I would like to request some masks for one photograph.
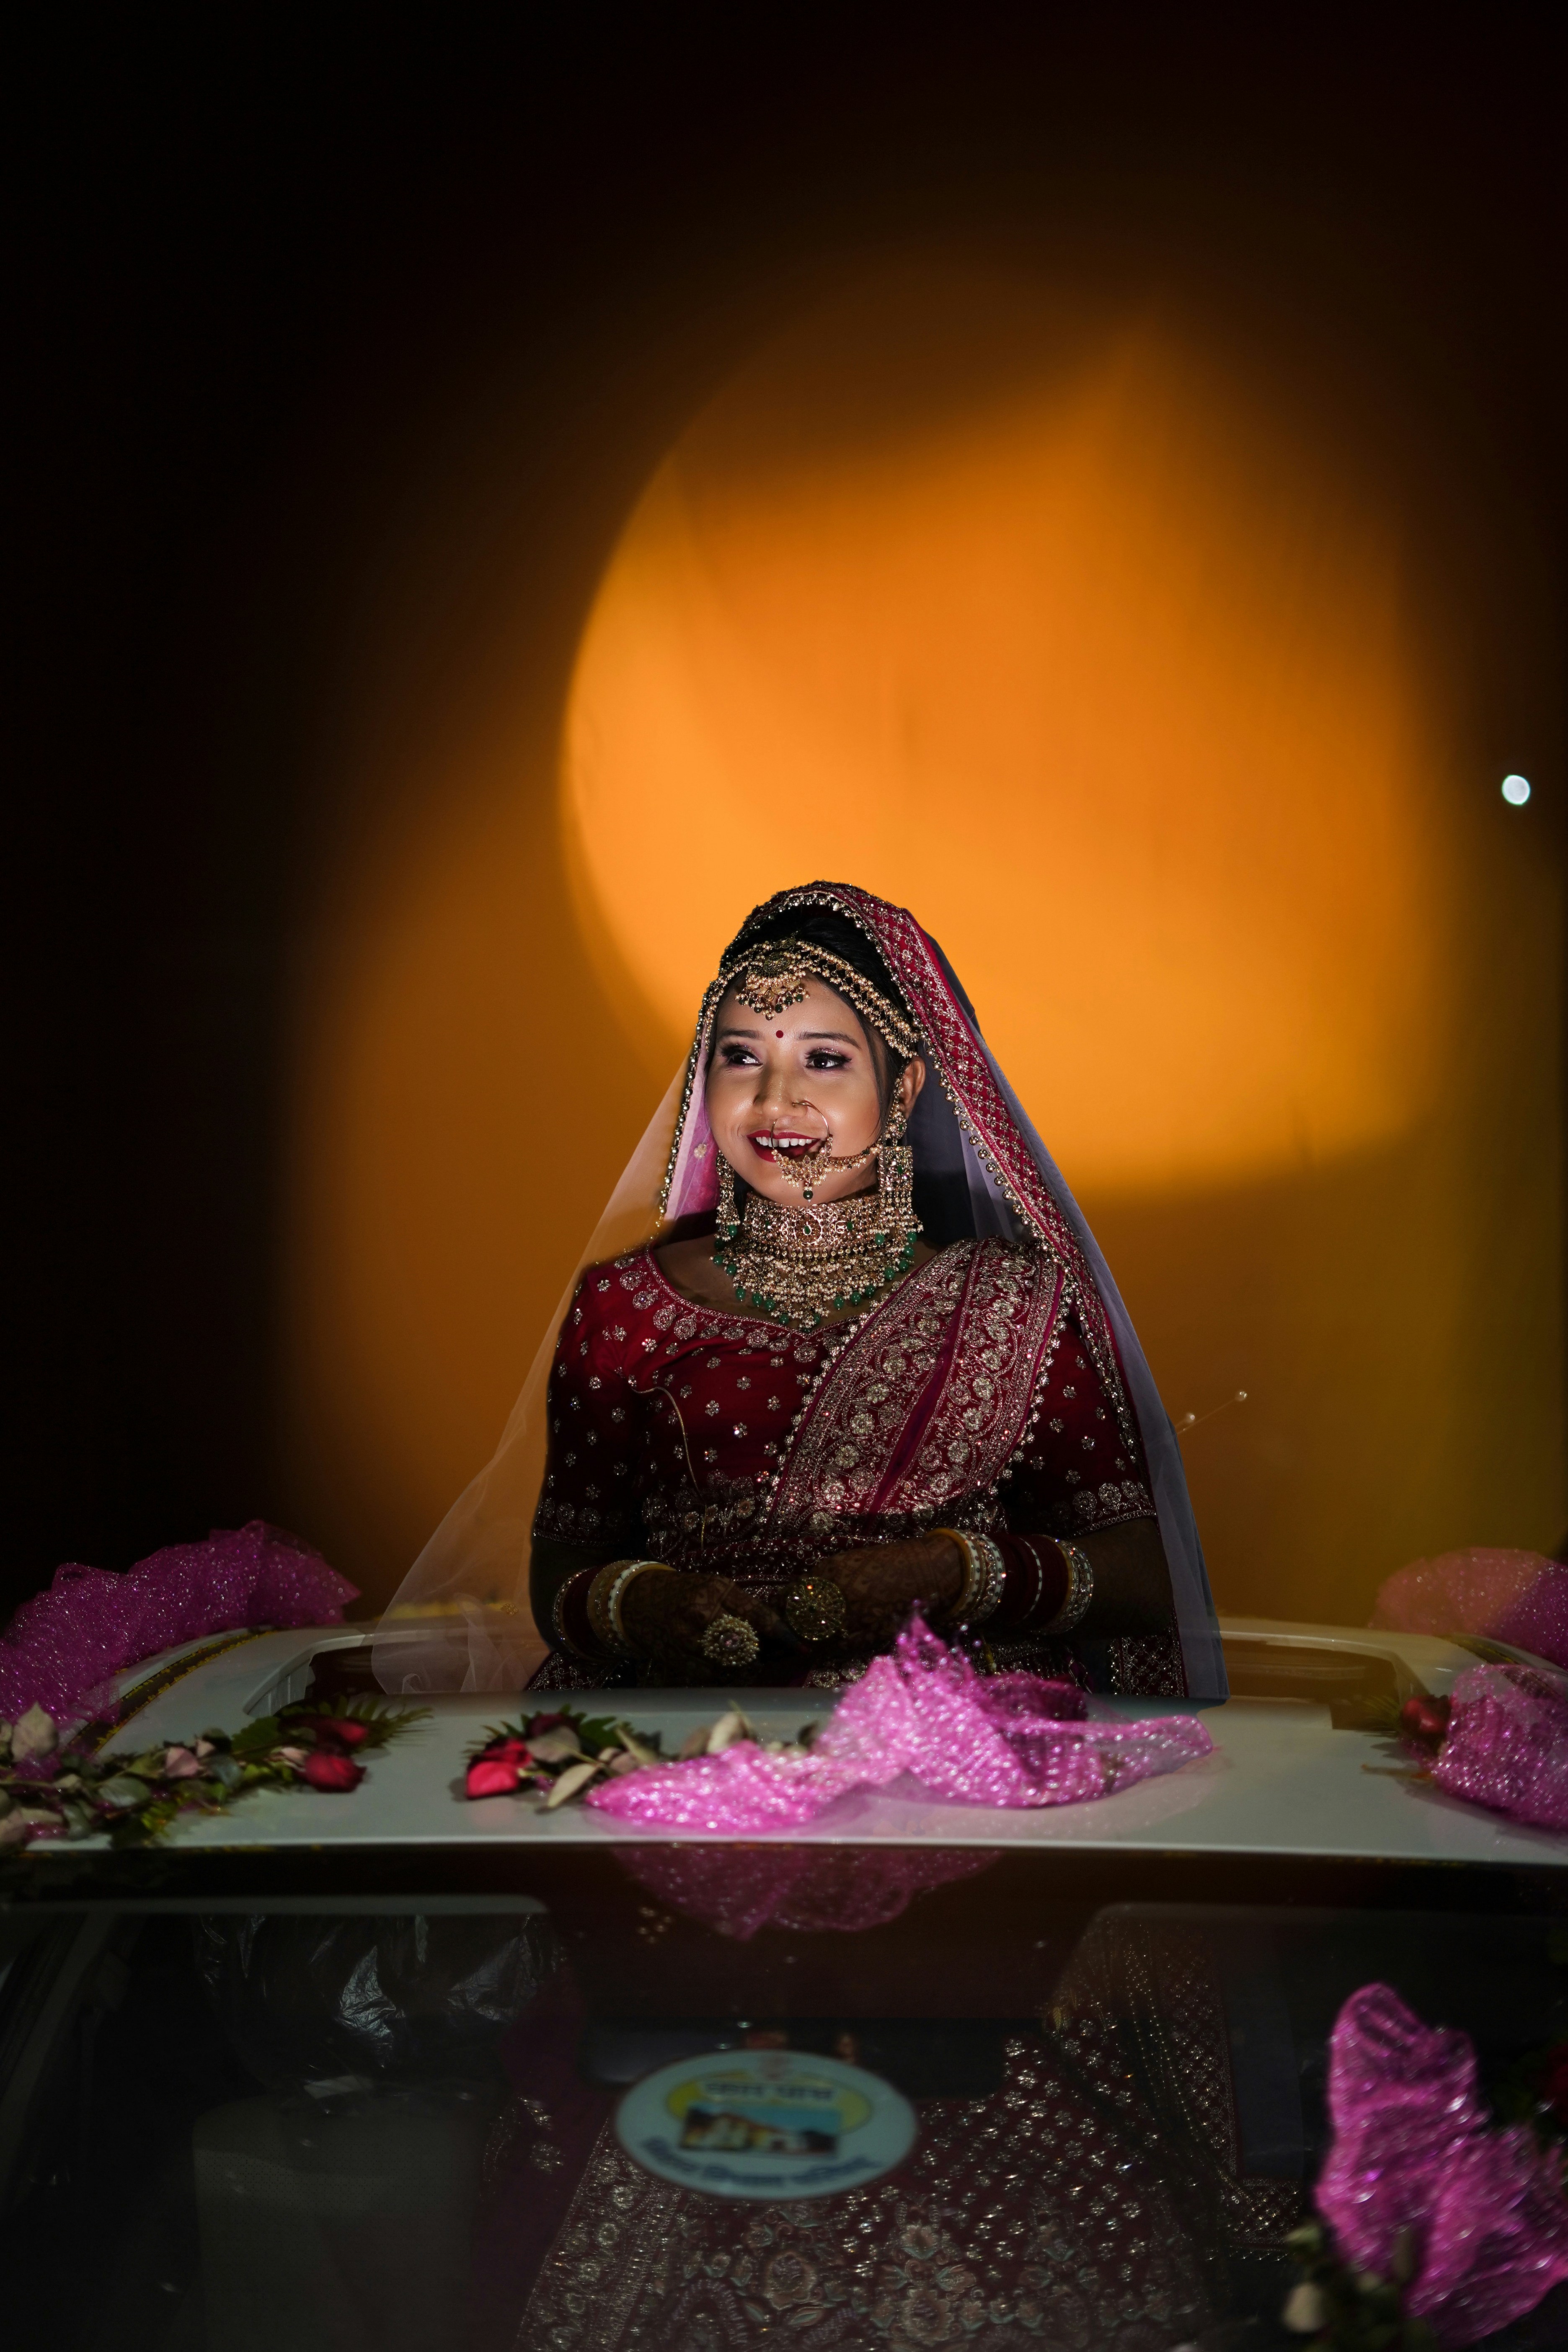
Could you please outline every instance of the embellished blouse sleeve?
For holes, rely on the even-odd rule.
[[[1156,1515],[1142,1447],[1121,1425],[1115,1402],[1101,1381],[1074,1318],[1068,1317],[1051,1363],[1034,1426],[1004,1488],[1007,1528],[1014,1532],[1065,1538]]]
[[[605,1267],[589,1267],[578,1286],[560,1331],[547,1389],[547,1448],[543,1480],[533,1528],[534,1537],[587,1548],[636,1546],[640,1534],[633,1470],[634,1433],[629,1414],[631,1396],[626,1374],[627,1333],[614,1323],[614,1296]]]

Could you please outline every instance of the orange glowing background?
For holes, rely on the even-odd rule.
[[[952,956],[1008,1072],[1076,1185],[1142,1194],[1248,1177],[1388,1143],[1426,1113],[1447,1020],[1437,938],[1447,921],[1449,843],[1430,817],[1447,781],[1426,724],[1392,520],[1352,506],[1334,480],[1157,325],[1141,324],[1013,383],[963,411],[877,447],[769,447],[788,346],[728,390],[660,467],[616,550],[586,633],[570,710],[564,798],[589,937],[614,943],[675,1052],[723,945],[758,897],[817,873],[854,880],[914,909]]]
[[[396,822],[352,845],[303,966],[289,1256],[289,1439],[295,1517],[383,1599],[451,1496],[487,1456],[559,1290],[679,1055],[719,950],[756,898],[816,874],[857,881],[911,906],[953,957],[994,1045],[1100,1232],[1173,1412],[1203,1411],[1242,1385],[1251,1400],[1188,1442],[1193,1488],[1222,1606],[1364,1620],[1377,1580],[1412,1556],[1468,1540],[1549,1545],[1563,1532],[1557,888],[1486,787],[1438,592],[1413,575],[1398,503],[1291,397],[1175,309],[1103,315],[1024,276],[942,267],[886,271],[801,318],[721,388],[657,467],[605,561],[566,689],[499,611],[470,693],[385,717],[399,647],[390,639],[342,757],[393,772]]]

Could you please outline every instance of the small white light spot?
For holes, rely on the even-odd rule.
[[[1522,774],[1511,773],[1504,777],[1501,785],[1502,797],[1512,806],[1521,807],[1530,800],[1531,789],[1529,782]]]

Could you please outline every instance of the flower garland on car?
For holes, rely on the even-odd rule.
[[[482,1742],[469,1751],[465,1793],[471,1800],[518,1794],[543,1798],[543,1810],[555,1810],[602,1780],[667,1761],[659,1732],[635,1731],[620,1718],[585,1717],[570,1707],[535,1714],[518,1723],[488,1727]],[[818,1726],[807,1722],[795,1743],[761,1739],[742,1712],[732,1706],[711,1724],[700,1726],[688,1735],[679,1750],[681,1759],[718,1754],[740,1740],[753,1741],[771,1753],[783,1753],[787,1746],[807,1747]]]
[[[139,1754],[99,1754],[80,1733],[61,1741],[55,1720],[37,1704],[12,1725],[0,1724],[0,1850],[20,1848],[37,1842],[107,1834],[115,1848],[153,1843],[182,1813],[219,1812],[256,1789],[305,1787],[322,1793],[350,1793],[366,1776],[361,1757],[388,1744],[430,1713],[427,1708],[394,1708],[371,1697],[348,1697],[335,1701],[296,1703],[231,1733],[214,1728],[185,1743],[163,1744]]]
[[[659,1735],[636,1733],[616,1718],[586,1717],[567,1708],[539,1712],[521,1721],[488,1727],[482,1742],[471,1751],[466,1777],[466,1794],[470,1801],[513,1793],[543,1796],[545,1811],[557,1809],[606,1772],[629,1770],[659,1760]]]
[[[465,1790],[470,1800],[517,1794],[543,1797],[543,1810],[554,1810],[604,1780],[666,1762],[659,1732],[635,1731],[620,1718],[589,1717],[567,1708],[538,1713],[519,1723],[489,1727],[481,1743],[470,1751]],[[742,1740],[773,1756],[808,1749],[820,1726],[809,1720],[793,1743],[761,1736],[738,1706],[731,1706],[712,1723],[700,1725],[687,1735],[678,1754],[681,1759],[721,1753]]]

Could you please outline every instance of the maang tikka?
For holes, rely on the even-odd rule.
[[[802,1001],[811,981],[820,980],[850,1004],[886,1041],[905,1064],[919,1051],[919,1034],[908,1013],[885,990],[879,988],[845,958],[815,943],[786,936],[752,948],[732,950],[721,966],[718,987],[732,987],[738,1002],[770,1018]]]

